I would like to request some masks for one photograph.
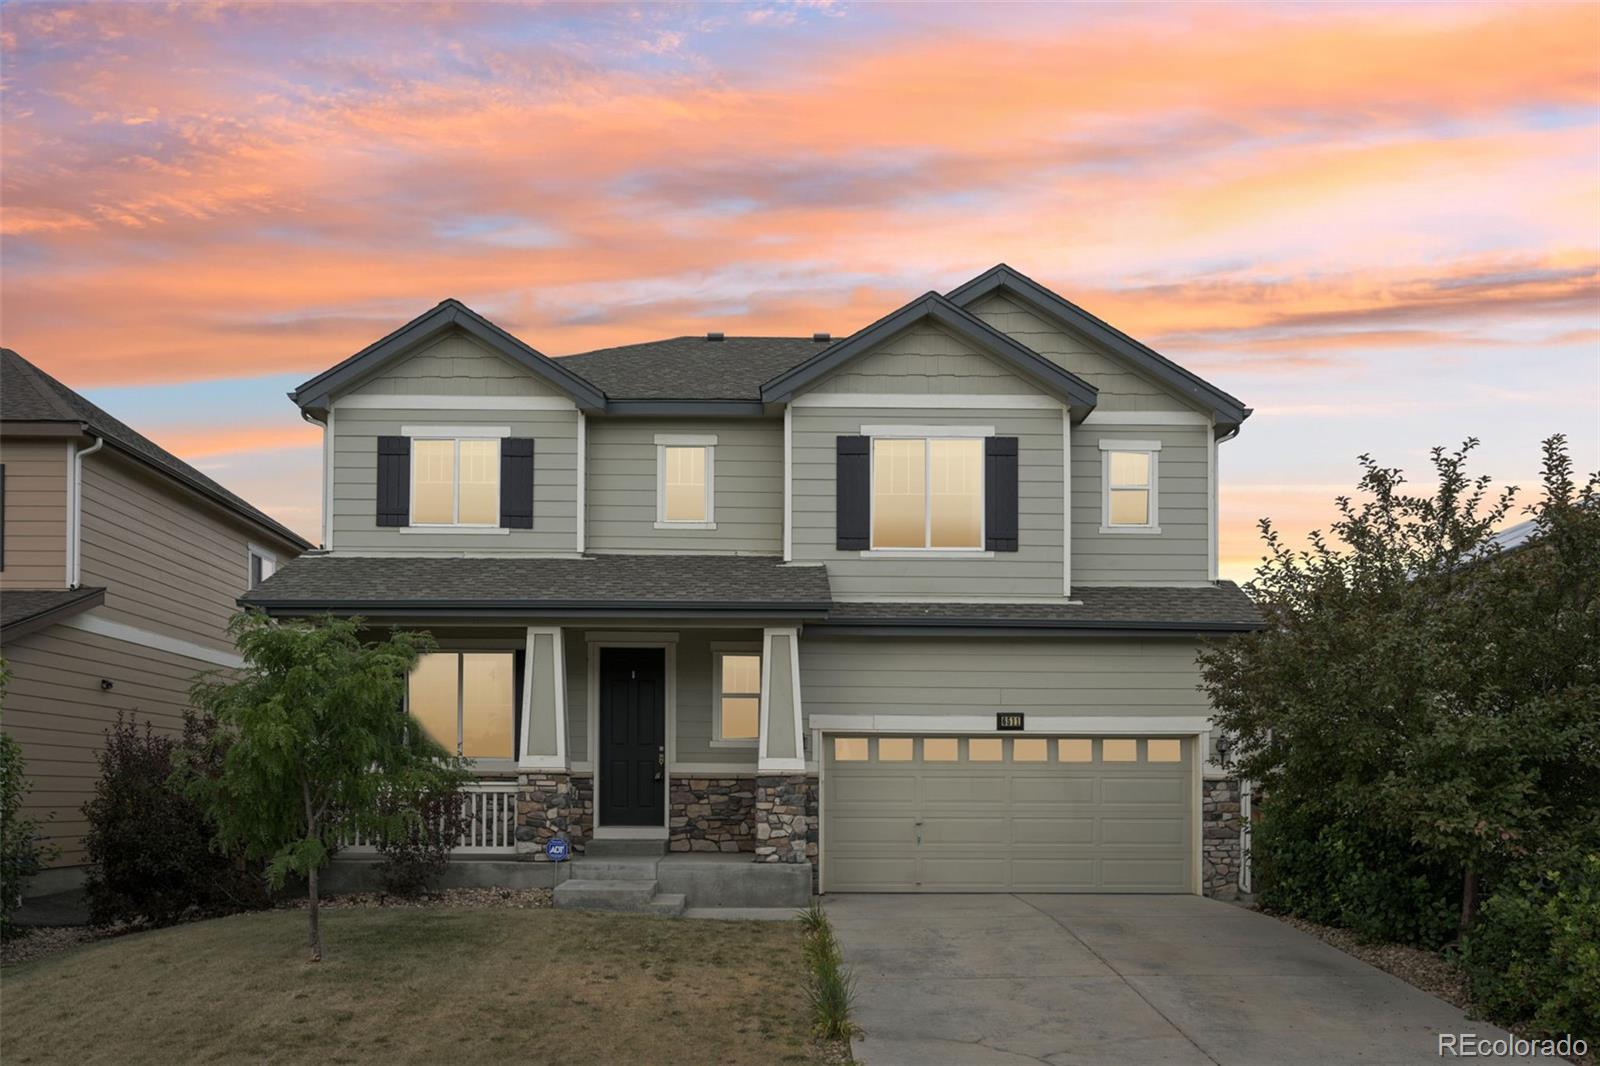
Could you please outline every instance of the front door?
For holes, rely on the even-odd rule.
[[[665,706],[665,652],[658,648],[602,648],[600,670],[599,825],[664,827],[664,782],[666,755]]]

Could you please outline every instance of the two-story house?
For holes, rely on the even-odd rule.
[[[410,678],[409,709],[434,736],[474,760],[483,779],[476,849],[540,857],[556,835],[593,857],[621,841],[686,859],[707,853],[779,864],[814,862],[821,891],[1228,892],[1237,872],[1237,806],[1210,752],[1210,706],[1196,687],[1198,642],[1261,624],[1247,596],[1217,576],[1217,449],[1250,414],[1241,402],[1015,271],[1000,265],[945,295],[929,292],[846,338],[683,337],[550,359],[451,299],[303,385],[290,396],[325,431],[324,547],[283,567],[242,601],[284,617],[328,611],[433,631],[441,645]]]
[[[28,885],[34,895],[75,887],[82,878],[84,819],[81,807],[92,795],[103,735],[120,710],[167,732],[180,729],[190,686],[198,672],[241,664],[226,629],[239,595],[312,545],[302,538],[9,349],[0,349],[0,648],[11,674],[0,725],[20,742],[32,786],[23,813],[42,820],[43,837],[60,850],[52,867]]]

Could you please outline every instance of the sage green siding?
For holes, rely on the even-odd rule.
[[[817,633],[804,635],[800,647],[802,701],[807,720],[813,715],[988,715],[998,711],[1018,711],[1037,715],[1140,716],[1211,714],[1208,702],[1198,689],[1197,640],[1169,638],[843,638]]]
[[[453,332],[400,361],[387,366],[347,391],[343,395],[428,395],[568,397],[526,369],[488,350],[466,335]]]
[[[405,409],[399,399],[394,408],[374,409],[334,406],[332,429],[332,549],[341,554],[473,554],[570,553],[576,551],[578,414],[576,410],[535,410]],[[511,436],[535,439],[533,528],[490,533],[450,531],[424,533],[376,525],[377,437],[397,435],[407,426],[479,426],[508,427]]]
[[[1209,499],[1208,455],[1210,427],[1206,426],[1100,426],[1091,423],[1074,427],[1072,451],[1073,585],[1147,585],[1206,581],[1209,577]],[[1162,447],[1156,460],[1158,533],[1102,533],[1102,441],[1161,441]]]
[[[798,406],[792,410],[792,549],[794,561],[825,561],[835,598],[926,599],[1062,598],[1064,418],[1060,410],[831,408]],[[1019,550],[981,558],[940,554],[863,557],[860,552],[836,550],[836,438],[860,433],[864,425],[993,426],[996,435],[1018,437]]]
[[[1090,341],[1059,327],[1003,293],[995,293],[968,307],[969,311],[990,325],[1091,383],[1099,392],[1097,411],[1187,411],[1196,409],[1160,385],[1130,369],[1126,363],[1105,353]]]
[[[0,445],[0,462],[5,466],[4,501],[4,557],[0,577],[7,589],[62,588],[66,582],[67,478],[69,447],[63,439],[26,439],[7,437]]]
[[[826,394],[877,394],[954,395],[1027,394],[1037,390],[994,360],[938,326],[925,323],[911,327],[881,345],[877,349],[850,362],[809,391]]]
[[[588,425],[587,547],[594,552],[779,554],[782,550],[783,492],[783,439],[780,419],[718,419],[592,418]],[[657,434],[714,435],[714,529],[657,529]]]

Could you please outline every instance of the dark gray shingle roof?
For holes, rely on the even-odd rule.
[[[561,365],[577,373],[614,399],[735,400],[760,402],[760,385],[827,348],[829,344],[806,338],[766,337],[728,337],[717,342],[703,336],[685,336],[570,355],[558,359]]]
[[[50,376],[12,349],[0,349],[0,421],[11,423],[31,422],[82,423],[92,432],[245,517],[304,549],[312,547],[305,539]]]
[[[1063,628],[1172,628],[1225,631],[1259,628],[1264,622],[1255,604],[1236,583],[1224,581],[1213,587],[1094,587],[1073,589],[1072,599],[1078,603],[971,603],[965,602],[869,603],[857,602],[835,603],[829,614],[829,623],[921,625],[1039,625]]]
[[[35,621],[47,623],[73,615],[103,602],[105,589],[100,587],[82,587],[75,589],[9,589],[0,594],[0,630],[8,640],[36,627],[27,624]]]
[[[369,606],[386,608],[618,610],[623,608],[680,609],[684,611],[773,609],[821,614],[830,600],[828,581],[823,566],[786,565],[776,557],[700,555],[602,555],[578,558],[345,557],[311,554],[290,562],[240,600],[247,605],[261,605],[275,610],[296,608],[362,610]]]

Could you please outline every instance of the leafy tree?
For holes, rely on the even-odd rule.
[[[31,786],[25,775],[25,762],[19,743],[8,734],[0,733],[0,938],[8,938],[16,933],[11,918],[26,884],[56,852],[55,847],[41,843],[38,820],[21,816],[22,803]],[[4,696],[11,675],[4,661],[0,658],[0,699]]]
[[[1455,452],[1431,454],[1437,482],[1431,495],[1408,494],[1402,473],[1362,456],[1361,502],[1340,496],[1331,538],[1316,532],[1307,550],[1290,550],[1268,520],[1260,524],[1269,551],[1250,587],[1269,621],[1265,630],[1203,651],[1202,677],[1221,726],[1234,735],[1239,772],[1261,784],[1269,806],[1254,845],[1264,868],[1262,895],[1268,905],[1305,914],[1314,898],[1323,914],[1372,934],[1435,943],[1448,933],[1435,903],[1446,870],[1459,888],[1458,927],[1471,924],[1482,876],[1497,877],[1557,841],[1600,840],[1600,712],[1596,686],[1600,665],[1600,474],[1577,490],[1563,437],[1545,443],[1544,498],[1532,507],[1537,535],[1527,547],[1501,553],[1490,532],[1510,515],[1515,488],[1491,495],[1489,479],[1465,471],[1474,439]],[[1372,896],[1372,873],[1390,878],[1391,891]]]
[[[266,860],[269,883],[279,889],[291,873],[307,878],[309,893],[309,942],[312,962],[322,958],[317,878],[342,828],[352,827],[374,837],[398,836],[417,829],[418,804],[396,801],[458,787],[465,777],[460,760],[437,745],[400,710],[407,675],[419,655],[434,646],[426,633],[394,631],[384,640],[368,639],[360,618],[281,623],[248,611],[233,618],[230,628],[246,666],[231,677],[209,675],[194,685],[193,702],[212,713],[229,741],[218,776],[194,779],[190,786],[217,825],[219,846]]]

